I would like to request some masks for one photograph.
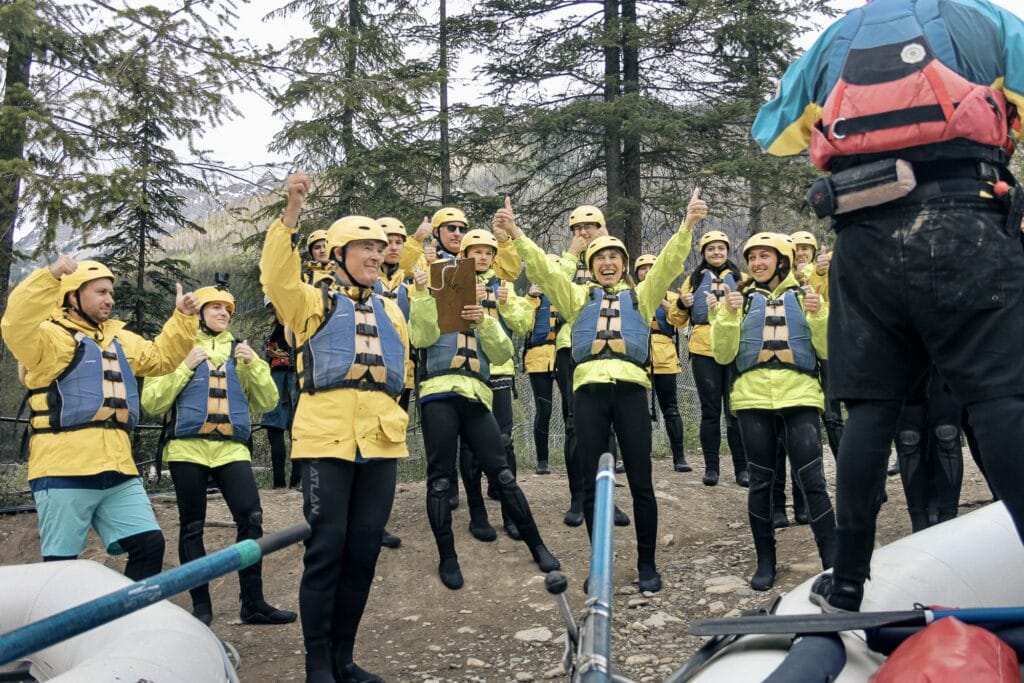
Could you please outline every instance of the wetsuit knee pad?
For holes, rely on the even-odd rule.
[[[435,480],[431,484],[431,494],[438,496],[446,496],[451,487],[451,483],[449,479],[445,478],[440,478]]]
[[[243,530],[249,539],[257,539],[263,537],[263,530],[262,526],[263,518],[262,510],[258,509],[250,513],[246,517]]]
[[[184,525],[182,532],[182,541],[193,541],[197,540],[201,542],[203,538],[205,523],[204,521],[193,521]]]
[[[915,430],[901,430],[898,434],[898,443],[902,446],[908,449],[918,448],[921,440],[921,435],[919,431]]]
[[[504,488],[512,488],[517,486],[515,476],[511,469],[507,467],[502,467],[497,474],[497,480],[500,486]]]
[[[513,445],[513,440],[510,434],[502,434],[501,436],[503,448],[507,449]]]
[[[948,424],[942,424],[934,427],[934,434],[937,438],[939,447],[944,450],[954,450],[958,446],[959,430],[956,426]]]

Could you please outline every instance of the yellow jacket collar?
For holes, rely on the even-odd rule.
[[[59,309],[59,316],[55,310],[54,322],[66,328],[80,332],[98,342],[105,342],[110,340],[127,325],[122,320],[108,319],[96,327],[83,320],[69,316],[67,309]]]

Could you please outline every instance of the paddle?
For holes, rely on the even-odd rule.
[[[692,623],[689,628],[690,635],[767,634],[793,634],[826,633],[882,627],[927,625],[943,617],[954,616],[966,623],[988,625],[1024,623],[1024,607],[1003,607],[998,608],[938,609],[918,609],[902,611],[874,612],[847,612],[793,615],[775,615],[704,619]]]
[[[118,590],[11,631],[0,636],[0,666],[6,664],[174,595],[206,583],[215,578],[253,565],[266,555],[308,538],[311,528],[305,522],[256,540],[245,540],[206,556],[132,584]]]

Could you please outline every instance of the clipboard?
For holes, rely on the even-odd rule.
[[[468,332],[472,329],[470,321],[463,319],[461,313],[463,306],[476,304],[476,275],[475,262],[471,259],[435,261],[430,267],[430,291],[436,302],[438,317],[438,326],[441,334],[448,334],[458,332]]]

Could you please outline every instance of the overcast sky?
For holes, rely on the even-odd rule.
[[[274,115],[270,104],[254,94],[238,95],[237,102],[243,115],[211,131],[203,138],[202,145],[212,150],[220,160],[239,167],[268,162],[290,165],[288,159],[273,155],[267,149],[272,137],[282,126],[284,119]],[[250,5],[246,14],[238,20],[238,33],[247,36],[255,43],[281,45],[284,38],[309,32],[304,20],[297,16],[286,20],[276,19],[270,22],[262,22],[260,13]],[[449,101],[453,103],[472,101],[478,95],[473,85],[472,65],[476,62],[471,55],[461,56],[459,67],[450,82]],[[1024,17],[1024,0],[991,0],[997,4]],[[842,12],[863,4],[863,0],[833,0],[832,6]],[[449,15],[458,14],[468,6],[466,0],[449,3]],[[817,34],[808,34],[803,42],[805,47],[811,44]],[[265,5],[261,2],[253,4]]]

